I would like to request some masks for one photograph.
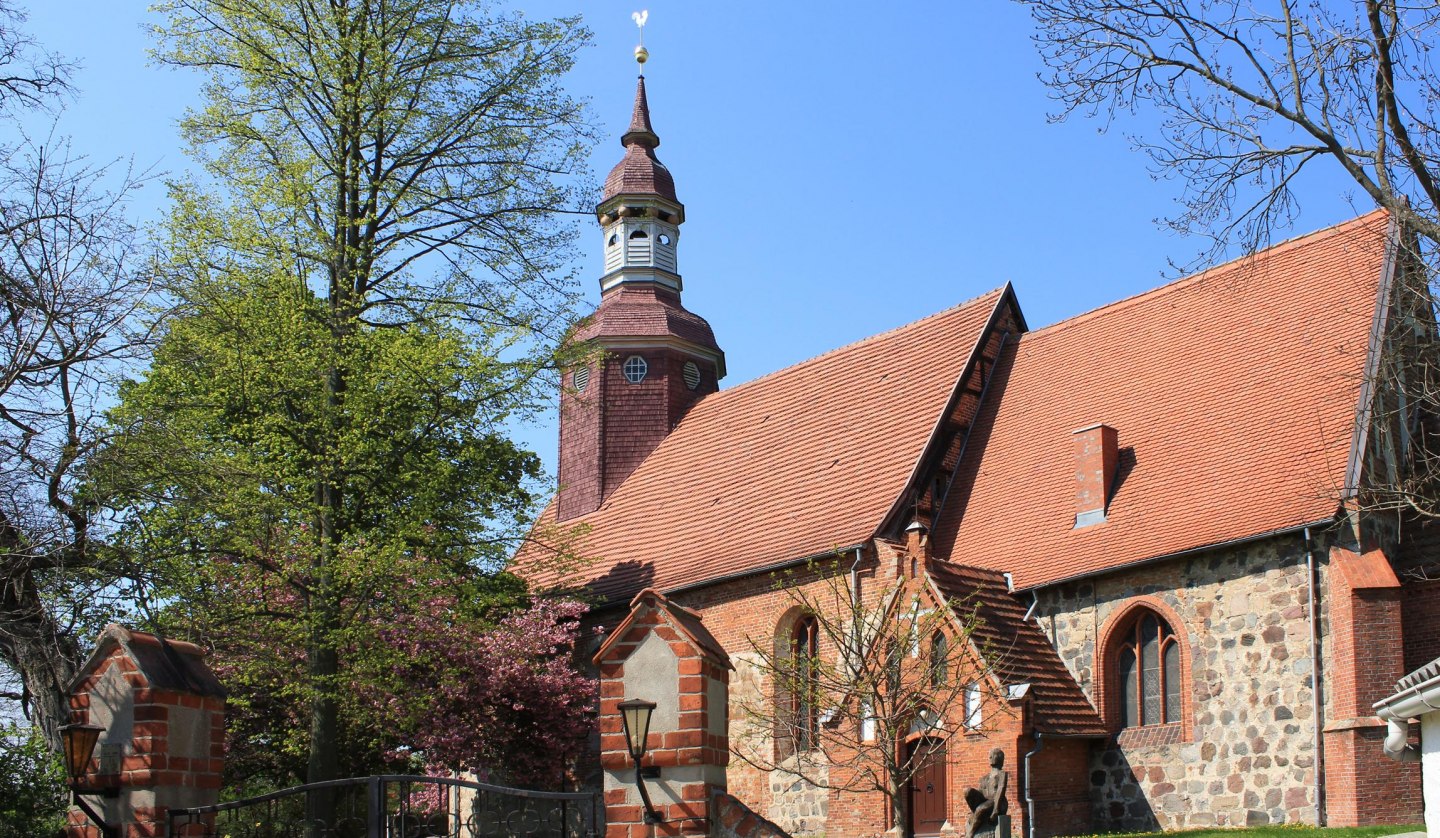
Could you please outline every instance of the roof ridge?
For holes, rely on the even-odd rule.
[[[1159,286],[1107,303],[1040,328],[1030,330],[1024,337],[1033,338],[1060,331],[1099,316],[1130,307],[1144,300],[1161,297],[1210,279],[1222,272],[1232,270],[1246,262],[1264,257],[1269,258],[1295,249],[1312,239],[1339,235],[1347,229],[1365,227],[1381,217],[1388,217],[1388,210],[1378,208],[1365,214],[1310,232],[1291,237],[1255,253],[1243,255],[1187,276],[1179,277]]]
[[[824,360],[836,355],[879,340],[890,338],[899,333],[933,320],[952,315],[958,311],[978,303],[986,297],[1003,294],[1007,283],[927,316],[834,348],[754,378],[727,389],[719,391],[703,400],[697,405],[715,401],[765,381]]]

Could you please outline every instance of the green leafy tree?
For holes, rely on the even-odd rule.
[[[55,835],[63,828],[67,799],[67,793],[61,765],[38,731],[27,730],[11,725],[0,729],[0,838],[32,838]]]
[[[125,482],[137,508],[126,532],[151,554],[195,568],[179,598],[204,608],[230,562],[244,562],[300,595],[293,642],[304,650],[307,745],[306,780],[335,778],[344,737],[342,709],[352,631],[371,605],[402,594],[397,581],[442,566],[463,582],[496,568],[531,501],[526,482],[538,476],[538,462],[499,433],[503,422],[531,405],[554,358],[550,348],[569,319],[574,285],[565,270],[574,229],[558,215],[579,203],[572,186],[589,139],[582,108],[560,90],[559,80],[588,36],[575,20],[535,22],[478,3],[423,0],[179,0],[160,4],[158,60],[205,74],[205,106],[184,118],[181,128],[207,178],[174,186],[175,210],[169,226],[170,288],[184,313],[172,321],[150,374],[127,390],[115,420],[128,430],[109,474]]]

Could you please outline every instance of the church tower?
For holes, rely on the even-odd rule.
[[[577,328],[574,338],[599,348],[589,364],[566,372],[561,397],[557,517],[561,522],[596,510],[656,447],[699,399],[718,390],[718,380],[725,375],[724,358],[707,321],[683,308],[677,249],[685,207],[677,200],[673,178],[654,153],[661,141],[652,128],[643,73],[638,80],[631,125],[621,139],[625,155],[605,179],[603,196],[595,211],[603,233],[604,272],[601,278],[601,301],[597,311]],[[648,55],[642,45],[635,52],[642,66]]]

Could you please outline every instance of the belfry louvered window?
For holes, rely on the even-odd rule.
[[[1146,611],[1135,619],[1131,628],[1122,634],[1116,660],[1116,671],[1118,679],[1120,724],[1121,728],[1163,724],[1180,721],[1182,710],[1180,648],[1179,643],[1168,623],[1152,612]]]
[[[648,233],[642,229],[637,229],[630,233],[626,245],[626,263],[633,265],[640,265],[649,264],[652,258],[651,243]]]

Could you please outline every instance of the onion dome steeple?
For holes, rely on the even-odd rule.
[[[556,508],[560,522],[584,515],[599,507],[670,432],[693,404],[718,389],[718,380],[725,375],[724,356],[707,321],[683,307],[676,251],[685,209],[676,196],[673,177],[654,153],[660,142],[651,122],[644,75],[639,76],[631,121],[621,140],[626,153],[607,177],[596,213],[604,235],[604,273],[601,279],[601,301],[597,311],[578,326],[571,337],[604,350],[588,365],[568,372],[561,395],[559,485]],[[641,66],[649,55],[642,45],[635,50]],[[636,22],[643,26],[643,13],[637,13]]]

